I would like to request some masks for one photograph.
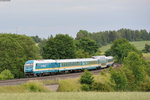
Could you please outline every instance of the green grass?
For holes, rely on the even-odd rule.
[[[150,41],[137,41],[133,42],[129,42],[134,45],[135,45],[135,47],[139,50],[140,50],[144,49],[145,45],[146,44],[150,44]],[[99,49],[101,50],[99,51],[104,52],[110,48],[111,44],[107,44],[109,45],[103,46]]]
[[[72,92],[81,91],[81,85],[78,78],[74,78],[76,79],[69,79],[61,80],[59,81],[59,85],[58,92]]]
[[[148,92],[57,92],[59,93],[55,92],[57,93],[9,93],[5,94],[7,93],[0,94],[0,100],[149,100],[150,98],[150,93]]]
[[[0,86],[0,94],[3,93],[21,93],[36,92],[50,92],[50,90],[46,88],[42,82],[38,81],[30,81],[25,83],[24,83],[20,85],[16,85],[12,86],[14,85],[10,86]]]
[[[146,61],[150,61],[150,53],[143,53],[143,55]]]

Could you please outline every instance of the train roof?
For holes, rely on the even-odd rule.
[[[102,58],[106,58],[106,56],[92,56],[92,58],[98,59]]]
[[[89,58],[85,58],[83,59],[67,59],[57,60],[55,61],[59,63],[68,62],[76,62],[89,61],[97,61],[97,59]]]
[[[109,59],[113,59],[113,57],[111,56],[109,56],[105,58]]]
[[[39,63],[52,63],[57,61],[50,59],[46,59],[44,60],[34,60],[34,62]]]
[[[61,63],[65,62],[63,63],[68,62],[76,62],[89,61],[97,61],[97,59],[91,58],[85,58],[81,59],[65,59],[55,60],[51,59],[39,60],[34,60],[34,62],[39,63],[56,63],[54,62]]]

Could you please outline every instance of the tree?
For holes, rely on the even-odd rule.
[[[13,74],[15,78],[19,78],[24,76],[24,64],[27,60],[36,59],[38,58],[38,49],[35,44],[36,43],[32,40],[33,39],[29,37],[24,35],[7,34],[0,34],[0,72],[1,72],[6,69],[10,70],[12,74]]]
[[[76,41],[77,40],[84,38],[88,38],[97,42],[95,43],[100,47],[104,45],[108,45],[106,44],[111,43],[115,40],[120,38],[124,38],[130,41],[134,41],[145,40],[150,40],[150,34],[145,30],[139,30],[123,29],[119,29],[121,30],[111,31],[105,31],[95,32],[91,33],[85,30],[81,30],[77,33],[76,37]]]
[[[86,84],[90,85],[94,82],[94,78],[92,74],[87,70],[84,70],[84,73],[81,75],[80,80],[81,85],[82,84]]]
[[[126,58],[124,60],[124,66],[131,70],[134,76],[135,82],[134,83],[138,85],[142,82],[145,81],[146,76],[145,72],[144,68],[145,69],[144,59],[138,54],[135,52],[130,52]]]
[[[37,35],[35,36],[31,36],[32,39],[37,43],[39,43],[41,41],[41,37],[40,39]]]
[[[76,39],[77,40],[87,37],[88,39],[89,35],[88,31],[84,30],[80,30],[77,34]]]
[[[110,49],[111,50],[109,50],[106,52],[104,53],[110,54],[110,52],[112,57],[113,55],[118,63],[122,63],[124,58],[127,57],[128,53],[132,51],[134,51],[140,54],[140,52],[136,49],[134,45],[130,44],[127,40],[122,38],[122,39],[115,40],[112,45]]]
[[[82,49],[78,49],[76,52],[76,57],[79,58],[89,58],[90,56],[88,52],[84,52]]]
[[[90,54],[88,55],[93,55],[97,52],[98,48],[98,47],[95,41],[87,38],[84,38],[80,39],[78,43],[76,45],[77,49],[81,49],[85,52],[88,52]]]
[[[14,77],[14,75],[9,71],[11,70],[5,70],[1,72],[0,75],[0,80],[13,79]]]
[[[41,56],[43,52],[43,47],[44,47],[47,41],[47,39],[42,39],[38,44],[40,51]]]
[[[84,72],[81,76],[80,78],[80,82],[82,85],[81,89],[85,91],[88,91],[92,89],[92,85],[94,82],[94,78],[92,74],[87,70],[84,70]]]
[[[146,53],[150,52],[150,45],[146,44],[145,43],[145,47],[142,51]]]
[[[53,38],[54,37],[49,38],[44,47],[43,48],[43,52],[42,54],[43,58],[48,59],[66,59],[75,58],[76,56],[75,49],[75,45],[73,39],[73,38],[68,35],[58,34],[59,35],[55,35],[57,36]]]
[[[128,81],[125,74],[122,70],[118,70],[114,71],[116,70],[111,70],[111,80],[113,80],[115,82],[116,86],[115,85],[116,90],[126,90],[127,89],[127,85]]]

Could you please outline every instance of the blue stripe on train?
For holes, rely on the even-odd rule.
[[[54,69],[56,70],[45,70],[41,71],[43,70],[38,71],[34,71],[34,74],[43,73],[56,72],[58,72],[58,70]]]
[[[84,67],[80,68],[82,67],[78,68],[68,69],[59,69],[59,72],[71,70],[86,69],[90,70],[92,69],[96,69],[96,68],[101,66],[88,67],[89,66],[86,67],[82,68]],[[56,69],[54,70],[45,70],[41,71],[43,70],[39,71],[34,71],[34,74],[43,73],[54,72],[58,72],[58,70]]]

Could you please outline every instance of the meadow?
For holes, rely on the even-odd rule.
[[[149,100],[150,96],[150,93],[148,92],[53,92],[49,93],[6,93],[0,94],[0,100]]]
[[[132,44],[139,50],[143,50],[145,46],[145,44],[150,44],[150,41],[135,41],[133,42],[129,42]],[[100,48],[99,48],[102,53],[109,49],[111,45],[112,44],[107,44],[109,45],[103,46]]]

